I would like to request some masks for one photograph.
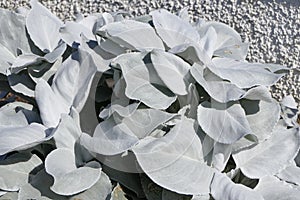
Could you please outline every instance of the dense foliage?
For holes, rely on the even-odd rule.
[[[236,31],[222,23],[201,20],[190,24],[186,9],[175,15],[163,9],[153,11],[148,15],[133,18],[127,13],[105,13],[86,16],[78,15],[75,21],[62,22],[36,0],[31,0],[31,10],[20,8],[16,13],[0,8],[0,89],[1,93],[0,124],[0,199],[48,199],[123,200],[128,199],[171,200],[182,199],[205,200],[250,200],[297,199],[300,195],[300,160],[298,155],[300,138],[297,120],[297,106],[292,97],[287,95],[280,104],[270,96],[269,88],[289,70],[285,67],[273,64],[248,63],[245,59],[248,48]]]

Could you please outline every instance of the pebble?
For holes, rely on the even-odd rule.
[[[40,1],[54,13],[63,20],[74,20],[76,15],[79,11],[85,15],[96,12],[125,10],[134,15],[140,15],[149,13],[152,9],[165,8],[176,14],[181,9],[185,7],[189,7],[189,14],[193,21],[202,18],[226,23],[239,32],[243,40],[250,42],[249,52],[247,58],[248,61],[265,63],[274,62],[292,68],[300,68],[300,32],[300,0],[294,0],[279,1],[271,0],[260,0],[256,1],[250,0],[231,0],[227,1],[213,0],[111,0],[44,0]],[[299,74],[292,74],[292,72],[281,79],[272,88],[272,93],[275,99],[281,100],[284,95],[292,94],[299,105],[300,103],[300,79]],[[25,6],[29,7],[29,0],[0,0],[0,8],[16,9],[16,7]]]

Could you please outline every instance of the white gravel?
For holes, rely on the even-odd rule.
[[[300,68],[300,0],[288,0],[284,1],[280,0],[229,0],[225,1],[217,0],[177,0],[173,1],[155,0],[57,0],[42,0],[41,2],[54,13],[64,20],[73,18],[75,13],[81,12],[86,14],[92,12],[115,11],[123,10],[128,11],[134,15],[146,14],[151,10],[159,8],[165,8],[173,12],[178,12],[181,8],[188,7],[191,18],[194,20],[198,18],[204,18],[208,20],[220,21],[229,25],[238,31],[244,40],[250,42],[250,48],[247,59],[252,62],[272,63],[276,63],[284,65],[290,68]],[[279,81],[273,89],[273,96],[279,100],[285,95],[292,94],[295,98],[299,106],[300,103],[300,77],[298,73],[292,72]],[[0,0],[0,7],[5,8],[14,9],[20,6],[28,6],[29,0]]]

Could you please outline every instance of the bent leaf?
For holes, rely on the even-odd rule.
[[[29,12],[27,16],[26,23],[26,27],[30,36],[33,41],[43,52],[47,53],[51,52],[57,47],[60,40],[59,30],[60,28],[63,24],[61,20],[60,20],[47,9],[40,3],[36,0],[31,0],[30,3],[32,8]]]
[[[95,163],[90,163],[91,167],[88,167],[89,163],[83,167],[77,168],[75,162],[75,156],[72,150],[65,148],[60,148],[51,152],[46,158],[45,162],[45,166],[47,173],[54,177],[54,184],[51,186],[51,190],[58,194],[63,195],[73,195],[88,189],[95,185],[99,179],[101,174],[101,168],[99,163],[93,162]],[[75,182],[78,184],[73,184]]]
[[[119,64],[122,70],[122,72],[126,82],[126,88],[125,92],[126,96],[132,99],[138,100],[144,103],[150,107],[158,109],[165,109],[171,105],[176,99],[176,97],[169,89],[164,87],[158,88],[157,82],[159,82],[158,78],[151,68],[154,66],[146,65],[143,61],[144,57],[146,56],[145,53],[128,53],[120,56],[116,58],[113,62]]]
[[[175,15],[172,14],[166,10],[162,9],[161,9],[150,12],[150,14],[152,17],[154,26],[158,34],[166,44],[169,48],[172,48],[179,45],[187,43],[197,43],[199,40],[199,35],[195,28],[191,26],[188,22]]]
[[[240,104],[227,105],[216,102],[211,103],[205,102],[198,106],[198,110],[197,117],[199,124],[204,131],[212,138],[216,141],[222,143],[227,144],[231,144],[235,142],[244,136],[251,133],[251,130],[244,111]]]
[[[201,147],[201,143],[194,129],[194,120],[184,118],[174,126],[168,134],[160,138],[156,138],[149,136],[143,139],[135,146],[132,149],[136,157],[139,164],[145,173],[157,184],[169,190],[183,194],[205,194],[209,192],[209,187],[214,171],[213,169],[207,166],[204,162]],[[184,183],[189,182],[189,185]]]
[[[236,184],[233,182],[224,174],[216,172],[214,175],[213,180],[211,184],[211,193],[214,199],[217,200],[231,200],[235,199],[242,200],[264,200],[264,198],[257,192],[241,184]]]
[[[190,65],[181,59],[174,55],[167,52],[160,51],[156,50],[155,50],[151,52],[151,60],[153,64],[153,66],[158,75],[164,83],[174,94],[181,95],[186,95],[187,93],[188,81],[188,74],[190,66]]]
[[[11,156],[2,161],[0,161],[0,188],[1,190],[12,191],[18,191],[21,187],[23,185],[27,183],[31,171],[42,163],[38,156],[34,155],[26,154],[22,153],[18,153]]]
[[[282,75],[275,74],[265,69],[263,64],[255,63],[249,63],[241,61],[237,61],[232,59],[226,58],[213,58],[214,67],[210,67],[210,70],[222,78],[227,80],[241,88],[248,88],[259,85],[270,86],[277,82]]]
[[[247,177],[252,178],[260,178],[269,175],[273,175],[277,173],[281,170],[285,168],[296,156],[299,149],[299,130],[295,128],[290,129],[286,129],[279,125],[275,127],[274,131],[269,139],[265,141],[260,143],[252,148],[240,152],[232,155],[237,166]]]
[[[156,34],[154,29],[148,24],[132,20],[123,20],[121,21],[107,24],[99,29],[98,32],[99,33],[103,32],[107,34],[110,39],[115,42],[130,49],[141,50],[139,51],[145,50],[160,49],[164,50],[164,46],[161,40]]]

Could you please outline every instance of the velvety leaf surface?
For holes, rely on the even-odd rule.
[[[253,63],[249,63],[226,58],[213,58],[214,68],[210,67],[212,71],[222,78],[227,80],[241,88],[249,88],[253,86],[261,85],[268,86],[272,85],[283,75],[274,74],[265,69],[263,64]]]
[[[179,17],[175,15],[173,15],[169,12],[168,11],[163,9],[160,9],[155,11],[149,12],[152,17],[154,26],[158,34],[170,49],[176,46],[181,44],[198,42],[199,40],[199,35],[195,28],[190,25],[190,24]]]
[[[104,26],[100,29],[97,31],[106,33],[111,40],[126,47],[130,49],[143,50],[160,49],[164,49],[164,46],[161,40],[156,34],[154,29],[148,24],[132,20],[125,20],[117,22],[111,23],[110,23]]]
[[[23,16],[7,10],[1,8],[0,11],[1,18],[0,21],[1,30],[0,39],[0,73],[6,74],[6,71],[14,61],[19,54],[21,50],[27,53],[31,52],[30,44],[29,44],[27,36],[26,37],[25,19]]]
[[[63,195],[71,195],[79,193],[92,187],[99,180],[101,173],[101,168],[99,163],[95,162],[91,163],[91,167],[87,166],[77,168],[75,162],[75,156],[71,149],[64,148],[60,148],[51,152],[47,157],[45,161],[45,166],[46,170],[54,179],[54,183],[51,187],[51,190],[58,194]],[[76,182],[79,184],[72,184]],[[80,180],[80,182],[77,181]]]
[[[153,66],[158,75],[167,87],[175,94],[182,95],[186,95],[187,93],[188,81],[188,74],[190,66],[190,65],[183,60],[172,54],[166,52],[155,50],[151,52],[151,60],[153,64]]]
[[[32,8],[29,12],[27,16],[26,23],[26,27],[30,36],[33,41],[42,51],[47,53],[52,51],[57,47],[60,40],[59,30],[60,28],[63,24],[61,20],[60,20],[47,9],[40,3],[36,0],[31,0],[30,3]]]
[[[198,112],[197,112],[199,124],[204,131],[212,138],[216,141],[222,143],[227,144],[231,144],[235,142],[244,136],[252,132],[244,111],[240,104],[227,105],[216,102],[208,103],[210,102],[204,102],[198,106]]]
[[[204,162],[201,147],[201,143],[194,129],[194,120],[184,118],[182,121],[175,125],[168,134],[161,138],[154,138],[150,136],[142,140],[135,146],[132,149],[136,156],[139,164],[143,170],[154,182],[167,189],[184,194],[204,194],[209,192],[209,185],[213,175],[213,169],[209,168]],[[183,184],[192,179],[194,181],[189,184]],[[193,176],[197,173],[197,177]]]
[[[29,177],[29,173],[36,167],[43,163],[42,162],[39,158],[38,156],[34,155],[18,153],[13,155],[9,157],[5,160],[4,161],[0,161],[0,188],[1,190],[12,191],[18,191],[22,186],[23,185],[27,183]]]
[[[290,184],[283,182],[272,176],[268,176],[261,178],[258,184],[254,190],[260,193],[264,198],[265,199],[271,199],[284,200],[288,199],[291,200],[295,200],[299,199],[299,197],[300,193],[299,188],[295,188]]]
[[[153,69],[151,71],[151,66],[147,66],[143,61],[144,57],[146,56],[145,53],[128,53],[130,54],[125,54],[118,57],[113,62],[119,64],[122,70],[126,83],[126,88],[125,92],[127,97],[134,99],[139,100],[144,103],[150,107],[158,109],[165,109],[171,105],[176,99],[175,95],[170,91],[166,88],[159,89],[155,84],[158,78],[156,74],[154,74]]]
[[[217,200],[231,200],[235,199],[242,200],[255,200],[253,199],[260,200],[264,200],[264,198],[257,192],[241,184],[236,184],[229,179],[225,174],[219,173],[216,172],[214,175],[213,180],[211,184],[211,193],[214,199]]]
[[[285,168],[295,157],[299,149],[299,133],[298,129],[294,128],[290,129],[286,129],[278,125],[274,130],[270,138],[265,141],[260,143],[252,148],[238,153],[233,155],[236,164],[247,177],[252,178],[260,178],[269,175],[273,175],[277,173],[281,170]]]

